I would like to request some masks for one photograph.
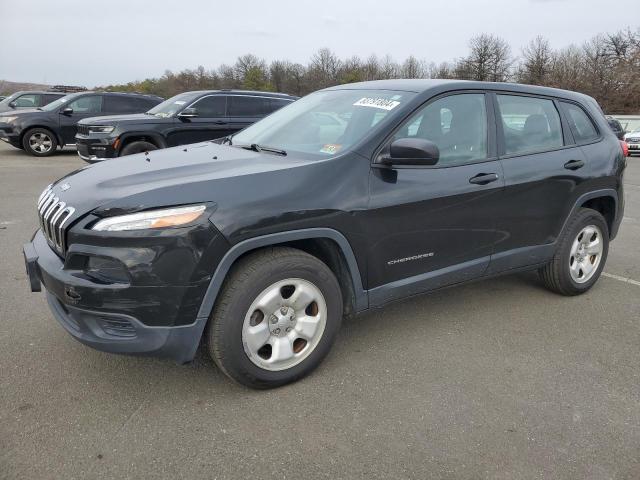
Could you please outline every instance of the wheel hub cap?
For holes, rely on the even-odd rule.
[[[577,283],[584,283],[590,280],[594,276],[597,271],[601,261],[603,253],[603,241],[601,229],[594,225],[589,225],[580,230],[574,241],[570,252],[569,263],[570,273],[573,280]]]
[[[322,338],[326,324],[327,314],[326,302],[319,288],[307,280],[296,278],[292,278],[277,282],[263,290],[252,303],[245,316],[242,332],[243,349],[252,363],[264,369],[274,371],[285,370],[298,364],[311,354]]]

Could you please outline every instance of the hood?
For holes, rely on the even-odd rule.
[[[59,199],[75,209],[74,221],[90,212],[100,216],[109,216],[157,207],[209,202],[217,202],[215,186],[233,179],[235,184],[240,178],[302,166],[314,161],[280,156],[207,142],[159,150],[117,158],[85,167],[62,178],[53,184],[53,192]],[[242,188],[241,181],[238,188]]]
[[[17,115],[24,116],[31,114],[39,114],[44,112],[42,110],[32,109],[11,109],[9,106],[7,110],[0,110],[0,121],[4,117],[13,116]]]
[[[149,115],[142,113],[137,114],[109,115],[108,116],[92,117],[84,119],[78,122],[81,125],[110,125],[117,126],[115,125],[154,124],[161,124],[173,122],[175,119],[171,117],[167,118],[163,118],[153,115]]]

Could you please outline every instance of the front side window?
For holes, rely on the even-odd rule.
[[[548,150],[564,146],[560,118],[553,101],[541,98],[510,95],[497,95],[497,99],[504,133],[505,154],[517,154]]]
[[[199,100],[192,105],[192,108],[195,108],[198,116],[204,118],[225,117],[226,100],[226,96],[215,95],[217,96],[208,96]]]
[[[36,108],[39,104],[39,100],[38,95],[34,94],[26,94],[20,96],[14,100],[15,106],[21,108]]]
[[[320,91],[306,96],[275,112],[235,135],[232,140],[233,145],[247,145],[256,144],[306,154],[314,158],[326,158],[346,151],[374,130],[378,131],[386,125],[391,117],[416,95],[412,92],[381,90],[356,90],[347,89]]]
[[[90,95],[81,97],[69,103],[69,108],[73,109],[74,113],[84,114],[95,113],[100,113],[102,105],[102,97],[97,95]]]
[[[463,164],[487,159],[487,122],[485,100],[485,94],[454,94],[434,101],[421,109],[415,114],[395,133],[393,140],[404,138],[419,138],[431,141],[437,145],[440,152],[439,166],[449,166]]]
[[[572,131],[574,138],[577,143],[587,143],[596,140],[599,136],[597,129],[583,109],[576,105],[571,103],[561,102],[562,107],[565,113],[566,118]]]

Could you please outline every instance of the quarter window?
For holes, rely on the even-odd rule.
[[[561,102],[567,120],[577,143],[587,143],[596,140],[599,136],[598,131],[591,120],[581,107],[577,106],[577,105],[564,102]]]
[[[485,100],[485,94],[460,94],[443,97],[427,105],[411,117],[394,135],[394,140],[401,138],[423,138],[436,144],[440,152],[439,166],[447,166],[458,165],[487,159],[487,124]]]
[[[100,113],[102,105],[102,96],[92,95],[90,96],[84,96],[73,101],[69,104],[69,108],[73,109],[74,113],[86,114],[93,113]]]
[[[207,96],[197,101],[193,106],[196,110],[199,117],[209,118],[220,117],[224,117],[225,113],[226,97],[217,95],[215,96]]]
[[[504,135],[505,154],[515,154],[549,150],[563,146],[563,139],[560,118],[553,101],[541,98],[507,95],[497,95]]]

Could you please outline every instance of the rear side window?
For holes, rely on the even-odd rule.
[[[138,99],[133,97],[121,96],[117,96],[107,96],[105,99],[105,112],[114,113],[133,113],[143,111],[138,103]]]
[[[290,100],[287,100],[275,98],[265,99],[265,109],[264,114],[268,114],[273,112],[283,107],[292,103]]]
[[[485,94],[460,94],[447,96],[434,101],[421,109],[402,125],[392,139],[407,138],[420,138],[428,140],[436,144],[440,152],[440,159],[437,166],[450,166],[459,165],[487,159],[487,124],[485,100]]]
[[[264,98],[247,96],[228,96],[228,116],[251,117],[261,116],[265,114],[265,100],[269,100]]]
[[[217,117],[225,117],[225,111],[226,97],[218,95],[215,96],[208,96],[201,99],[191,106],[196,109],[198,117],[210,118]]]
[[[42,101],[41,106],[44,106],[60,98],[65,95],[47,94],[43,94],[42,97]]]
[[[599,136],[597,129],[589,117],[583,109],[577,105],[565,102],[561,102],[562,107],[574,137],[577,143],[587,143],[596,140]]]
[[[529,153],[548,150],[564,146],[560,117],[553,101],[541,98],[510,95],[497,95],[497,99],[504,133],[505,154],[512,154]]]

